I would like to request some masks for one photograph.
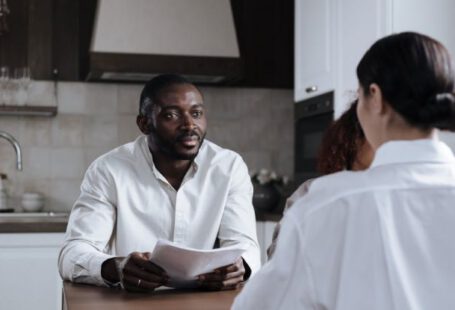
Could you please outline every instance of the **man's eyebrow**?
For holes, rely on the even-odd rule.
[[[178,105],[173,104],[167,105],[161,105],[160,103],[159,107],[160,105],[161,110],[179,110],[182,108]],[[203,102],[201,102],[196,104],[195,104],[191,106],[191,109],[198,108],[205,108],[205,104],[204,106]]]
[[[203,103],[200,103],[196,104],[191,107],[192,109],[195,108],[205,108],[205,105]]]
[[[160,106],[162,110],[179,110],[180,108],[179,106],[173,105],[169,105],[167,106]]]

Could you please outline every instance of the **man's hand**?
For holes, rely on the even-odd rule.
[[[198,276],[198,279],[200,287],[205,289],[212,290],[224,290],[235,289],[243,286],[244,284],[245,267],[242,260],[244,259],[240,258],[233,264],[215,269],[213,272],[201,275]]]
[[[169,278],[165,271],[160,267],[149,260],[151,253],[144,252],[146,253],[133,252],[127,258],[116,258],[105,261],[102,266],[102,274],[103,278],[111,282],[120,282],[123,288],[130,291],[144,292],[151,291],[158,287],[167,283]]]

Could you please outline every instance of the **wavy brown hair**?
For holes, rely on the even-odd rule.
[[[351,170],[359,149],[365,142],[365,137],[356,114],[357,100],[355,100],[347,110],[335,121],[331,124],[324,134],[318,154],[317,167],[318,172],[324,175],[344,170]]]

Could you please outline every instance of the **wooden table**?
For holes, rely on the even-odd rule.
[[[225,310],[230,309],[234,299],[241,290],[235,290],[216,292],[210,292],[191,290],[161,290],[150,293],[133,293],[115,289],[85,285],[64,282],[64,309],[71,310],[114,310],[119,309],[126,310],[130,309],[139,310],[143,309],[152,310],[156,309],[165,310],[193,310],[201,310],[205,309],[216,310]]]

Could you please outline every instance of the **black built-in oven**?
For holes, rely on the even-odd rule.
[[[308,179],[316,177],[319,175],[317,171],[317,157],[324,132],[332,122],[334,118],[334,93],[330,92],[295,103],[295,165],[295,180],[298,184],[303,182]]]

